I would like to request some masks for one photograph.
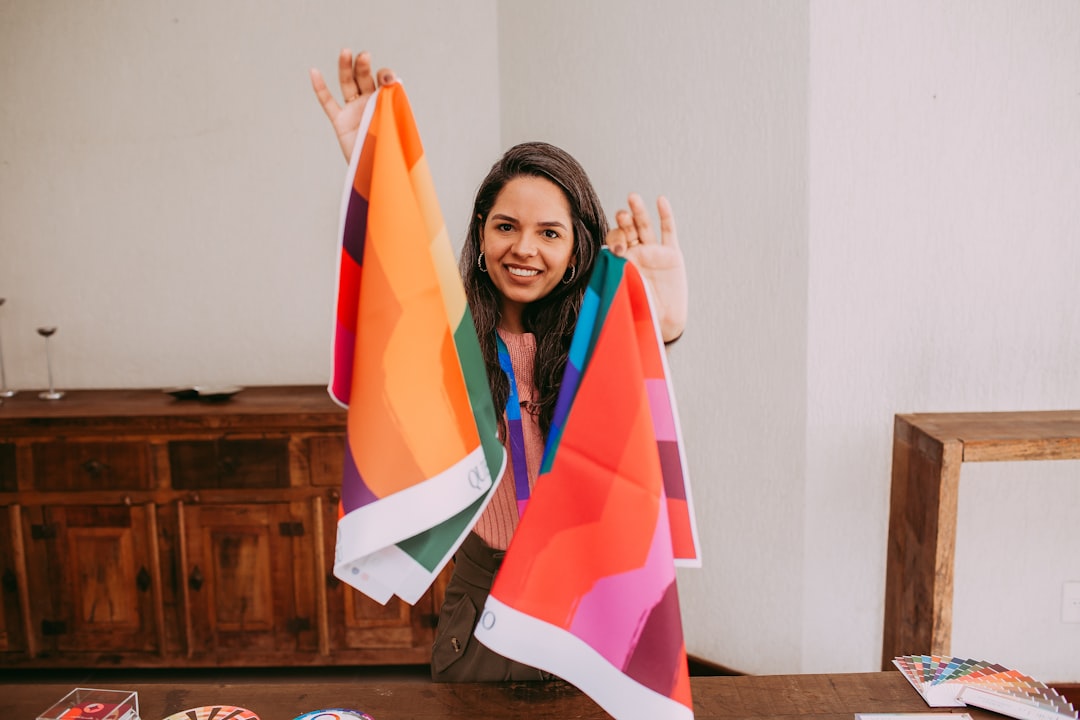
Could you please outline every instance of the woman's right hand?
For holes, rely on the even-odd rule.
[[[373,76],[369,52],[360,52],[354,59],[350,49],[342,49],[338,63],[339,77],[344,103],[340,105],[329,90],[320,71],[314,67],[310,71],[311,82],[319,102],[331,123],[337,136],[338,141],[347,162],[351,159],[363,113],[369,99],[379,86],[395,83],[397,79],[392,70],[383,67]]]

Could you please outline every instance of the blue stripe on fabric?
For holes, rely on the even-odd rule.
[[[590,285],[586,289],[574,334],[571,343],[568,356],[568,364],[572,363],[576,367],[580,369],[584,366],[600,304],[600,298],[595,289]]]

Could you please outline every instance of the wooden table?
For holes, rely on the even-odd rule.
[[[901,655],[926,653],[948,655],[952,629],[953,575],[960,468],[963,462],[1080,459],[1080,411],[901,414],[895,417],[882,668],[890,669],[892,658]]]
[[[376,720],[418,720],[524,718],[539,720],[597,720],[610,717],[588,698],[566,683],[435,684],[424,681],[301,682],[279,681],[112,684],[108,688],[137,690],[142,720],[159,720],[173,713],[207,704],[228,703],[253,710],[263,720],[290,720],[306,712],[333,707],[351,707],[368,713]],[[898,671],[876,673],[820,675],[692,677],[696,720],[748,718],[816,718],[820,720],[851,720],[855,712],[928,712],[932,711]],[[72,689],[72,685],[55,683],[13,683],[5,679],[0,684],[0,709],[4,718],[31,720]],[[976,719],[1001,717],[972,708],[960,708]]]

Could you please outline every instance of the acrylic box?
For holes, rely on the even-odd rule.
[[[137,693],[133,691],[85,688],[76,688],[43,713],[38,716],[37,720],[139,720]]]

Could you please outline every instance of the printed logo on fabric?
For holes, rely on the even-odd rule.
[[[486,462],[481,462],[470,469],[468,473],[468,483],[474,490],[481,491],[485,491],[490,487],[491,483],[490,474],[488,470]]]

